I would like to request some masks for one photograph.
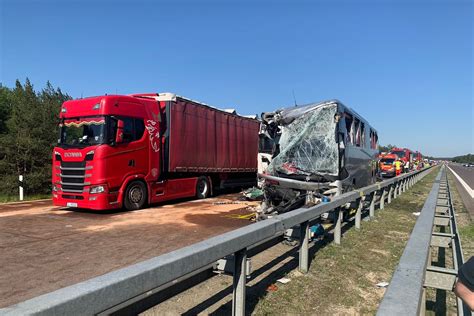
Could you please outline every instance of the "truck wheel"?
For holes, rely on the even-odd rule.
[[[210,193],[210,186],[207,177],[201,176],[200,176],[197,181],[196,188],[196,197],[199,199],[203,199],[209,197]]]
[[[138,210],[144,206],[147,199],[147,191],[146,186],[143,182],[139,181],[132,181],[127,187],[124,198],[124,207],[128,210]]]

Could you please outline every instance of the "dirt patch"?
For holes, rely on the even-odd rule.
[[[160,205],[132,212],[119,211],[102,213],[82,211],[74,211],[52,207],[50,201],[15,204],[12,208],[2,204],[0,212],[0,308],[115,270],[241,227],[252,223],[241,216],[250,214],[248,207],[254,206],[255,202],[236,202],[238,194],[196,201],[181,201],[166,205]]]

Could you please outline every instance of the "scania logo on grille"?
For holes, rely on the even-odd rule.
[[[66,157],[82,157],[82,153],[80,152],[67,152],[63,155]]]

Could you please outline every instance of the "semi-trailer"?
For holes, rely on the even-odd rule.
[[[259,121],[225,111],[172,93],[149,93],[126,95],[108,95],[67,101],[62,105],[60,115],[60,133],[57,145],[54,149],[52,167],[53,205],[94,210],[118,209],[124,207],[129,210],[140,209],[147,204],[188,197],[207,198],[214,188],[252,185],[256,183]]]

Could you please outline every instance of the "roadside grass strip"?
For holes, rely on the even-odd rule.
[[[292,271],[287,274],[291,281],[286,284],[278,284],[278,291],[268,291],[259,301],[254,311],[255,315],[308,314],[326,315],[343,314],[374,314],[380,303],[385,291],[385,287],[379,285],[385,282],[389,282],[397,265],[417,218],[413,213],[420,212],[439,170],[435,169],[407,191],[385,206],[384,210],[377,209],[375,218],[370,221],[363,221],[360,231],[351,227],[343,236],[341,245],[337,245],[326,239],[318,242],[326,243],[312,258],[309,272],[304,275]]]

